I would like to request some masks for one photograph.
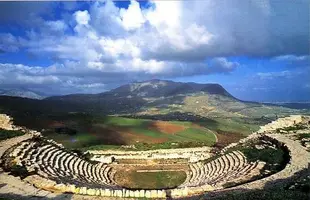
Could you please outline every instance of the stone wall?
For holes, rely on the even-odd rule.
[[[190,163],[191,162],[196,162],[202,160],[208,159],[212,154],[210,153],[211,149],[210,147],[199,147],[195,148],[191,148],[169,149],[164,149],[144,151],[114,151],[110,150],[106,151],[97,151],[93,150],[87,152],[93,155],[94,156],[90,159],[92,160],[106,163],[110,163],[115,159],[147,159],[145,160],[152,159],[188,159]]]
[[[24,180],[26,181],[36,186],[36,187],[44,189],[55,192],[68,193],[79,194],[83,195],[96,196],[111,197],[130,198],[153,198],[157,199],[166,198],[167,194],[165,190],[138,190],[118,189],[98,188],[78,187],[74,185],[57,184],[56,182],[52,181],[49,180],[36,175],[35,175],[28,177]]]
[[[11,130],[15,130],[17,129],[13,124],[11,117],[8,117],[10,116],[4,114],[0,114],[0,129]]]
[[[265,125],[265,126],[260,127],[260,131],[259,129],[258,133],[261,133],[273,131],[279,128],[281,128],[293,126],[297,124],[303,123],[307,123],[310,122],[310,118],[309,116],[295,115],[291,115],[291,116],[283,118],[280,118],[270,123]]]
[[[275,130],[276,128],[288,126],[292,124],[306,122],[308,118],[297,116],[292,116],[286,119],[280,119],[261,128],[261,130],[240,141],[239,143],[229,145],[224,151],[231,147],[248,141],[253,139],[262,137],[274,141],[278,141],[279,145],[285,147],[289,151],[290,157],[290,161],[283,170],[268,177],[227,189],[221,189],[205,183],[201,185],[197,184],[190,187],[186,186],[181,186],[175,189],[161,190],[129,190],[124,188],[114,187],[97,187],[92,185],[87,187],[68,183],[58,184],[54,181],[37,175],[28,176],[25,181],[41,189],[49,191],[94,196],[128,198],[145,198],[164,199],[168,197],[176,198],[187,197],[202,194],[208,191],[216,190],[220,192],[238,189],[260,189],[265,187],[267,182],[272,181],[281,184],[288,178],[292,177],[297,172],[309,168],[310,159],[310,155],[300,143],[292,139],[287,135],[266,133],[267,130]],[[189,159],[190,165],[194,165],[197,161],[206,159],[211,156],[209,147],[204,147],[200,148],[178,149],[157,150],[140,152],[132,151],[127,152],[113,151],[88,151],[98,157],[92,158],[100,160],[112,156],[118,159],[168,159],[185,158]],[[40,133],[33,131],[27,131],[32,134],[27,134],[0,142],[0,156],[9,148],[31,138]],[[5,124],[4,127],[10,128],[10,119],[2,116],[0,123]],[[224,175],[229,168],[224,167]],[[90,173],[97,171],[94,167]],[[42,152],[48,147],[42,147]],[[198,165],[194,168],[201,170]],[[58,147],[53,147],[56,151]],[[47,150],[46,154],[51,154]],[[0,174],[0,178],[5,175]],[[40,163],[44,161],[44,157],[43,160],[38,162]],[[9,175],[5,174],[7,176],[9,181]],[[52,141],[47,141],[52,143]]]

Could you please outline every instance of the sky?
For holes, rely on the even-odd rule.
[[[130,82],[160,79],[186,82],[209,83],[219,83],[233,95],[243,100],[270,102],[305,101],[310,102],[310,43],[309,0],[282,1],[278,0],[221,0],[175,1],[115,1],[105,0],[98,2],[91,1],[67,2],[0,2],[0,89],[22,88],[50,95],[59,95],[75,93],[100,93]]]

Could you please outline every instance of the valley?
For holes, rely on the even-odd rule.
[[[140,150],[212,146],[220,149],[229,143],[237,141],[258,130],[259,126],[263,125],[279,117],[288,116],[292,114],[310,114],[308,109],[294,109],[276,105],[242,101],[237,99],[227,92],[221,85],[214,84],[181,83],[172,81],[152,80],[143,82],[137,82],[122,86],[107,92],[96,94],[76,94],[50,97],[40,100],[16,97],[0,96],[0,111],[13,117],[16,124],[42,132],[43,135],[63,144],[66,148],[84,151],[91,149],[117,149]]]

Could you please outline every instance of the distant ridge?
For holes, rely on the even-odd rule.
[[[48,99],[63,99],[77,97],[94,97],[98,96],[128,97],[128,96],[135,97],[166,97],[178,95],[185,95],[200,92],[204,92],[208,94],[214,94],[221,95],[233,98],[235,98],[220,85],[214,83],[202,84],[190,82],[187,83],[164,80],[154,79],[149,81],[135,82],[121,86],[106,92],[95,94],[72,94],[61,96],[56,96],[46,98]]]
[[[36,99],[43,99],[47,96],[45,95],[39,94],[38,92],[30,91],[32,90],[22,89],[3,89],[1,90],[0,91],[0,95],[3,96],[21,97],[25,98]]]
[[[302,112],[307,112],[307,110],[294,110],[299,109],[310,108],[309,104],[291,104],[287,105],[279,104],[269,104],[240,100],[234,97],[220,85],[213,83],[205,84],[176,82],[164,80],[149,80],[151,81],[136,82],[120,86],[109,91],[96,94],[72,94],[68,95],[47,97],[42,100],[29,99],[29,95],[20,94],[28,98],[15,98],[4,96],[0,96],[0,108],[8,112],[13,112],[15,109],[18,114],[38,112],[39,113],[62,112],[77,112],[90,113],[102,115],[118,115],[150,118],[154,119],[181,120],[189,120],[195,116],[199,116],[209,118],[233,118],[243,120],[249,118],[254,119],[253,123],[261,119],[272,119],[281,115],[285,116]],[[35,98],[31,92],[30,98]]]

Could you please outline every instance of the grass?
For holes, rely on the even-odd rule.
[[[299,139],[308,138],[310,138],[310,133],[302,133],[304,134],[300,134],[298,135]]]
[[[171,171],[149,172],[145,172],[127,171],[123,171],[121,172],[117,172],[115,176],[115,178],[116,182],[126,188],[135,189],[156,189],[173,188],[181,184],[185,181],[186,177],[186,176],[185,172],[181,171]]]
[[[183,137],[187,139],[189,140],[187,141],[209,141],[215,143],[216,141],[216,139],[213,133],[207,132],[203,129],[193,128],[188,128],[183,131],[176,133],[177,136]]]
[[[131,128],[132,131],[139,134],[145,135],[150,137],[157,138],[165,137],[166,134],[162,133],[158,131],[150,130],[146,128],[142,128],[138,127],[139,128]]]
[[[214,129],[217,129],[221,131],[234,132],[240,133],[244,135],[248,135],[258,130],[259,128],[259,126],[255,124],[251,124],[244,122],[243,122],[238,119],[233,118],[231,119],[215,119],[218,123],[217,127]]]
[[[277,166],[281,167],[281,164],[284,162],[285,158],[285,153],[283,150],[279,149],[267,148],[263,149],[249,148],[243,148],[245,149],[241,149],[241,150],[249,161],[253,162],[259,160],[268,163],[268,165],[273,166],[271,167],[273,168],[268,170],[274,170],[276,171],[281,170],[277,167],[272,167],[275,166],[276,164],[280,164]]]
[[[82,132],[75,135],[71,135],[59,134],[54,133],[49,135],[47,135],[47,137],[52,138],[57,142],[62,143],[66,148],[71,149],[75,149],[75,148],[79,149],[85,147],[87,147],[99,144],[102,142],[97,140],[96,141],[96,137],[88,133]]]
[[[209,130],[203,127],[198,126],[192,122],[184,121],[172,121],[164,122],[169,124],[182,126],[186,128],[181,131],[173,133],[167,133],[162,131],[154,125],[155,120],[130,118],[115,116],[104,116],[84,114],[75,113],[73,114],[51,116],[43,122],[45,123],[43,135],[63,144],[67,148],[85,150],[89,149],[94,150],[118,149],[127,150],[120,145],[135,145],[135,148],[131,148],[128,150],[142,150],[179,148],[188,147],[211,146],[215,144],[215,135]],[[76,131],[76,134],[71,135],[65,133],[61,134],[55,132],[55,126],[50,125],[55,123]]]
[[[121,126],[127,126],[142,127],[146,125],[144,124],[150,120],[133,119],[133,118],[116,117],[108,116],[104,118],[104,122],[102,122],[106,125]]]
[[[289,131],[293,131],[302,130],[307,128],[307,126],[300,124],[295,124],[297,125],[287,127],[281,128],[276,129],[276,133],[277,131],[278,133],[282,131],[281,130],[288,132]]]
[[[289,160],[289,154],[285,149],[279,148],[274,148],[269,146],[265,146],[263,149],[259,149],[255,148],[255,145],[260,145],[264,144],[258,141],[252,141],[247,144],[245,144],[242,146],[233,147],[226,152],[229,152],[237,150],[241,151],[245,156],[249,162],[261,161],[266,162],[266,165],[265,165],[263,170],[268,170],[272,173],[282,170],[286,165]]]
[[[0,141],[14,137],[23,135],[24,133],[20,131],[14,130],[8,130],[0,129]]]

